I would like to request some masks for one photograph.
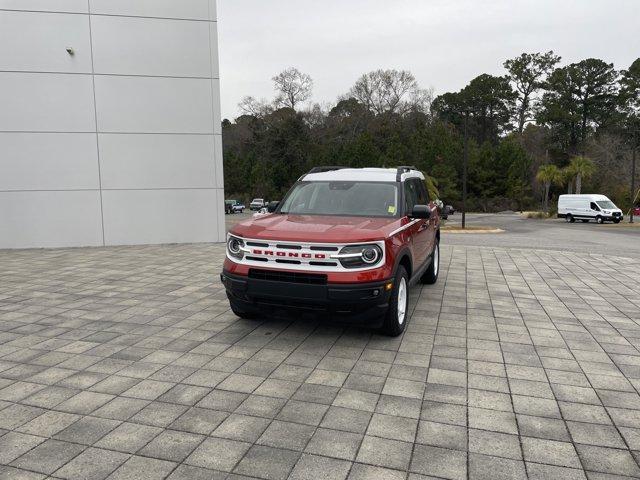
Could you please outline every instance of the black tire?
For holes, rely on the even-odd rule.
[[[570,214],[567,214],[565,218],[565,219],[567,223],[574,223],[575,221],[574,217]]]
[[[598,215],[596,218],[596,222],[599,224],[605,223],[604,222],[604,221],[602,217]]]
[[[620,223],[620,219],[614,219],[613,221],[615,224],[619,224]]]
[[[393,288],[389,302],[389,306],[385,315],[385,319],[381,330],[385,335],[394,336],[398,336],[404,331],[408,318],[408,303],[409,298],[408,283],[409,279],[406,269],[399,264],[394,280]],[[398,304],[401,285],[404,285],[405,296],[404,317],[400,319]]]
[[[582,219],[580,220],[584,223],[588,223],[589,221],[589,219]]]
[[[230,306],[233,313],[237,316],[243,319],[255,319],[256,317],[257,316],[255,312],[251,312],[244,309],[236,304],[233,300],[229,299]]]
[[[423,274],[420,279],[421,283],[426,284],[435,284],[437,281],[440,269],[439,266],[440,261],[439,248],[439,243],[437,239],[434,248],[434,249],[431,255],[432,259],[431,263],[427,269]]]

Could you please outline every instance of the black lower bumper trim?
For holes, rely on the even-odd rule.
[[[229,300],[241,310],[264,314],[265,310],[272,313],[277,310],[292,312],[306,312],[318,314],[324,317],[343,322],[373,326],[380,326],[388,307],[390,292],[385,287],[390,281],[350,284],[338,284],[314,285],[281,281],[265,280],[231,274],[225,271],[221,275]]]

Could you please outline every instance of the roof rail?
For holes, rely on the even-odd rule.
[[[348,168],[349,167],[341,166],[320,166],[318,167],[314,167],[307,173],[309,174],[316,173],[320,173],[324,172],[331,171]]]
[[[412,170],[416,170],[418,169],[414,166],[399,166],[397,167],[396,180],[398,183],[399,181],[400,183],[402,174],[408,172]]]
[[[320,166],[318,167],[314,167],[308,172],[300,177],[299,180],[302,180],[306,175],[310,174],[319,173],[349,168],[350,167],[342,166]]]

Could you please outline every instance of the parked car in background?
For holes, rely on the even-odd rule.
[[[266,207],[268,202],[265,199],[261,198],[255,198],[251,201],[250,206],[250,210],[255,211],[253,210],[258,211],[261,209]]]
[[[619,223],[623,218],[623,213],[609,198],[603,195],[595,194],[587,194],[583,195],[577,194],[560,195],[558,202],[558,218],[565,218],[566,221],[572,223],[578,220],[586,223],[593,219],[600,224],[609,221]]]
[[[255,214],[252,219],[233,225],[227,237],[227,254],[221,275],[232,310],[239,317],[250,318],[284,310],[319,314],[326,318],[382,329],[385,334],[396,336],[403,332],[409,316],[410,285],[417,282],[432,284],[437,281],[439,270],[440,219],[436,202],[430,201],[423,173],[412,167],[405,166],[396,168],[367,168],[317,167],[299,179],[281,202],[269,202],[266,214]]]
[[[436,204],[437,204],[441,219],[447,220],[449,216],[455,213],[455,209],[450,205],[444,205],[442,201],[437,199]]]
[[[244,211],[245,207],[242,203],[236,200],[230,199],[226,200],[225,201],[225,214],[230,214],[239,212],[241,213]]]
[[[640,205],[638,205],[634,207],[633,212],[634,216],[640,216]]]

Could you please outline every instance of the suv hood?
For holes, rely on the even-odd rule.
[[[290,241],[304,242],[351,243],[383,240],[394,230],[403,224],[400,218],[357,217],[306,215],[269,214],[262,217],[253,219],[237,224],[230,229],[230,233],[246,238],[256,239]]]

